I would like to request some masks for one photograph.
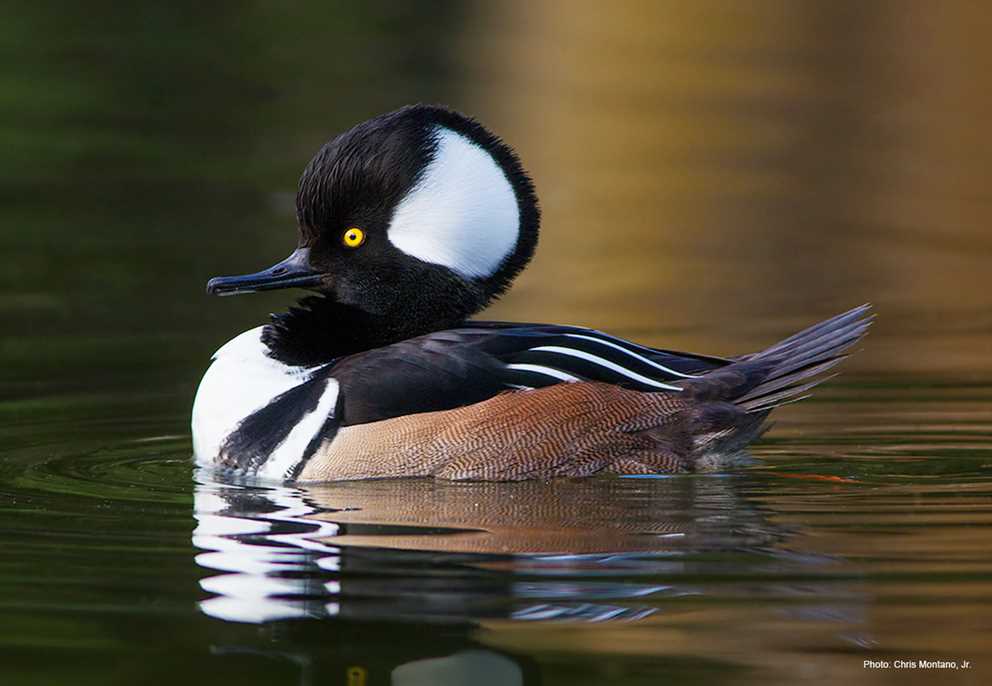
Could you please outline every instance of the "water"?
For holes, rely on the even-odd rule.
[[[768,5],[728,14],[723,5],[625,6],[606,15],[591,5],[563,15],[550,5],[299,6],[293,14],[258,5],[62,6],[35,3],[9,10],[1,30],[0,191],[0,316],[0,679],[4,684],[245,683],[624,683],[986,683],[992,673],[992,408],[992,327],[986,283],[992,203],[984,182],[989,96],[967,70],[991,57],[982,17],[968,7]],[[841,376],[808,402],[776,412],[776,427],[755,450],[759,464],[727,475],[521,484],[365,483],[285,488],[219,481],[191,465],[188,419],[192,394],[214,348],[291,302],[289,293],[220,300],[202,295],[207,277],[264,267],[293,249],[293,184],[308,156],[333,130],[416,99],[447,102],[477,114],[517,146],[538,183],[546,220],[533,268],[488,316],[592,325],[651,344],[723,354],[743,353],[864,300],[876,302],[880,321]],[[868,670],[864,660],[971,660],[967,671]]]

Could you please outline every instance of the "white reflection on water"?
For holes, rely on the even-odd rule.
[[[306,504],[300,492],[293,488],[277,487],[262,490],[240,485],[214,483],[198,475],[194,496],[194,516],[198,523],[192,535],[193,546],[210,552],[199,553],[194,560],[202,567],[226,573],[200,579],[200,588],[216,596],[200,602],[200,608],[206,614],[223,620],[258,623],[283,619],[337,615],[337,602],[320,603],[313,600],[314,586],[311,580],[303,576],[287,576],[293,573],[303,573],[315,566],[330,570],[338,569],[338,549],[321,543],[317,538],[336,535],[338,525],[303,519],[317,510]],[[327,596],[336,596],[339,590],[338,582],[332,580],[322,587]]]

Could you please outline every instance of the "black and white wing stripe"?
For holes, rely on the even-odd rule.
[[[699,377],[695,374],[678,370],[652,359],[626,342],[594,331],[579,333],[564,333],[535,337],[534,344],[504,359],[515,384],[533,387],[547,385],[534,375],[566,382],[597,381],[615,384],[641,391],[680,391],[681,387],[672,382]]]

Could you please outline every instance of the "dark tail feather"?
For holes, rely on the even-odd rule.
[[[874,318],[870,311],[870,305],[863,305],[847,312],[808,328],[760,352],[741,359],[685,384],[686,389],[701,400],[730,402],[750,413],[766,413],[775,407],[802,399],[813,387],[833,376],[824,374],[846,358],[848,350],[865,335]]]

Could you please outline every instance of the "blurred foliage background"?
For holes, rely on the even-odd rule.
[[[873,374],[988,374],[992,335],[988,272],[992,253],[992,197],[988,189],[992,100],[986,78],[992,59],[992,13],[984,3],[654,2],[521,2],[338,2],[2,3],[0,90],[0,400],[133,388],[189,399],[213,349],[292,301],[290,293],[221,300],[203,294],[209,276],[259,269],[286,255],[295,244],[293,198],[299,173],[319,144],[356,122],[411,102],[442,102],[477,116],[517,148],[536,181],[545,211],[541,244],[531,268],[487,317],[591,325],[657,345],[723,354],[748,352],[813,321],[865,301],[875,302],[882,318],[852,369]]]

